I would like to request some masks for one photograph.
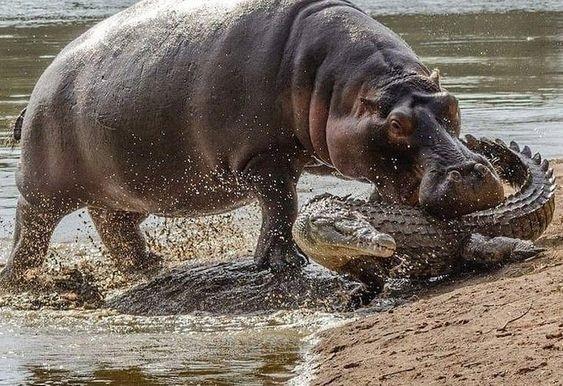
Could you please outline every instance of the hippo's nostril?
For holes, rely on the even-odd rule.
[[[488,171],[487,167],[480,163],[476,163],[474,167],[474,169],[476,172],[480,177],[484,177],[487,173]]]
[[[460,172],[456,170],[452,170],[454,171],[450,171],[448,175],[451,180],[455,182],[459,182],[462,180],[462,176]]]

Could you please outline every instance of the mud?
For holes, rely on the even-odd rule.
[[[90,273],[74,268],[65,267],[56,272],[42,272],[32,277],[28,277],[26,286],[30,290],[24,290],[16,289],[16,291],[4,292],[0,297],[0,308],[7,306],[17,309],[24,310],[55,309],[59,310],[74,309],[78,308],[87,309],[94,309],[102,307],[104,304],[103,295],[99,288],[94,284],[94,278]]]
[[[100,243],[92,238],[82,245],[60,244],[52,247],[42,270],[28,278],[28,289],[19,288],[0,292],[0,307],[5,306],[18,310],[58,309],[62,310],[102,308],[112,308],[122,313],[147,316],[187,314],[193,312],[205,312],[224,315],[247,314],[264,311],[308,309],[314,311],[338,312],[351,311],[367,303],[373,297],[363,291],[363,286],[316,265],[311,265],[301,272],[274,275],[267,271],[258,270],[250,257],[240,258],[251,253],[257,228],[252,221],[257,215],[257,208],[251,206],[237,212],[196,219],[184,218],[162,220],[159,224],[147,224],[146,236],[151,249],[164,258],[161,272],[155,276],[128,276],[121,273]],[[84,214],[78,217],[85,220]],[[226,242],[224,235],[229,235]]]
[[[124,275],[118,268],[119,262],[112,261],[100,241],[93,238],[88,231],[92,226],[86,213],[78,213],[77,218],[83,228],[80,232],[86,234],[86,239],[80,243],[61,243],[52,245],[42,269],[30,274],[24,287],[10,289],[0,288],[0,307],[9,307],[16,310],[56,309],[61,310],[103,308],[104,299],[108,299],[154,277],[142,275]],[[164,258],[161,272],[167,272],[182,263],[197,261],[201,263],[229,260],[235,255],[240,256],[251,252],[258,228],[252,222],[257,213],[256,206],[252,205],[236,212],[201,218],[150,219],[145,227],[145,233],[150,249]]]

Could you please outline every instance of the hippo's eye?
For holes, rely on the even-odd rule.
[[[396,132],[400,132],[402,129],[401,123],[398,120],[394,119],[392,119],[390,125],[391,125],[391,129]]]
[[[399,111],[395,111],[390,114],[389,120],[389,131],[391,135],[396,138],[407,137],[413,133],[414,129],[414,125],[410,117],[406,113]]]

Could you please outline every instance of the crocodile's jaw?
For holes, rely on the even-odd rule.
[[[391,257],[396,249],[395,242],[391,236],[379,232],[365,220],[353,212],[341,211],[334,213],[325,210],[321,215],[310,213],[299,216],[293,228],[294,238],[298,245],[307,255],[318,263],[330,269],[337,271],[349,262],[360,257],[372,256],[377,259]]]

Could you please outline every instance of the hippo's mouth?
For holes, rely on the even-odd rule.
[[[460,142],[458,155],[464,155],[453,160],[438,153],[427,156],[425,171],[421,179],[418,194],[418,199],[420,206],[433,215],[444,218],[451,218],[478,211],[491,208],[503,202],[504,198],[504,190],[502,181],[489,161],[482,156],[472,152]]]

